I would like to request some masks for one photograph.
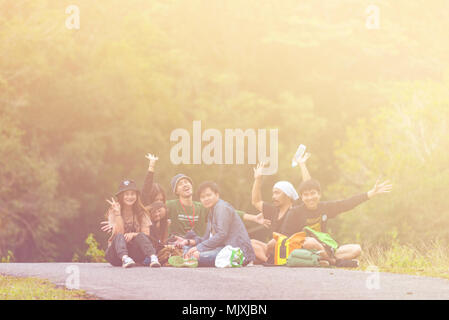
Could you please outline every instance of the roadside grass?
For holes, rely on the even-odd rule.
[[[370,266],[376,266],[382,272],[386,272],[435,277],[449,279],[449,248],[439,241],[435,241],[428,243],[423,243],[420,245],[407,245],[401,244],[395,239],[389,247],[371,246],[362,246],[363,250],[361,257],[359,270],[365,270]]]
[[[81,290],[69,290],[65,288],[56,286],[47,280],[29,277],[24,278],[20,277],[15,277],[3,275],[0,275],[0,300],[95,300],[98,298],[87,294]]]

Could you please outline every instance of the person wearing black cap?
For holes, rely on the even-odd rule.
[[[104,222],[103,231],[111,232],[111,236],[108,241],[108,246],[105,257],[108,262],[115,266],[120,266],[127,268],[135,265],[137,261],[145,266],[156,267],[160,267],[155,250],[149,238],[150,232],[151,221],[146,210],[142,204],[140,198],[140,193],[134,181],[130,180],[125,180],[120,183],[118,192],[114,195],[118,198],[118,202],[113,198],[110,200],[105,200],[111,205],[107,213],[108,221]]]

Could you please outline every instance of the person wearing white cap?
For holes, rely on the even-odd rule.
[[[287,181],[279,181],[273,186],[272,193],[272,204],[263,201],[261,189],[262,183],[262,174],[264,163],[259,163],[254,170],[254,182],[252,192],[252,205],[262,212],[264,218],[271,221],[270,231],[280,233],[289,236],[301,230],[305,222],[304,216],[295,214],[292,209],[294,201],[298,200],[299,196],[293,185]],[[276,241],[273,239],[266,243],[255,239],[251,240],[256,256],[258,262],[266,263],[274,249]],[[306,154],[300,159],[300,163],[304,163],[310,155]],[[302,171],[304,178],[309,176],[308,172]],[[306,167],[301,165],[301,169]]]

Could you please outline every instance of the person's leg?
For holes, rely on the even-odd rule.
[[[323,260],[327,261],[331,264],[335,264],[335,259],[329,256],[324,247],[319,241],[314,238],[310,237],[306,237],[305,241],[302,247],[304,249],[311,250],[315,250],[319,251],[320,259]]]
[[[267,247],[266,251],[267,257],[274,255],[277,241],[276,239],[272,239],[267,243]]]
[[[356,244],[348,244],[340,247],[336,250],[335,254],[335,258],[341,260],[350,260],[355,259],[360,256],[362,250],[361,249],[360,245]]]
[[[266,244],[261,241],[255,239],[251,239],[251,243],[255,253],[256,257],[256,263],[263,263],[267,262],[268,258],[268,248],[267,244]]]
[[[130,257],[134,259],[137,262],[141,263],[148,262],[145,264],[149,264],[152,256],[156,257],[156,252],[150,239],[143,233],[138,233],[128,244],[128,248]]]
[[[128,255],[128,249],[127,251],[126,241],[123,235],[124,234],[117,234],[113,239],[111,244],[106,251],[105,258],[111,265],[116,266],[121,266],[122,264],[122,260],[123,256]]]
[[[223,249],[223,247],[219,247],[215,249],[214,250],[201,252],[199,254],[195,254],[194,257],[197,258],[198,262],[198,267],[215,267],[215,261],[216,257],[221,250]]]

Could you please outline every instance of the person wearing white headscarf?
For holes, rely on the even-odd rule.
[[[273,190],[275,188],[279,189],[290,198],[293,200],[291,201],[295,201],[299,199],[299,196],[296,190],[292,184],[290,182],[286,181],[279,181],[273,186]]]

